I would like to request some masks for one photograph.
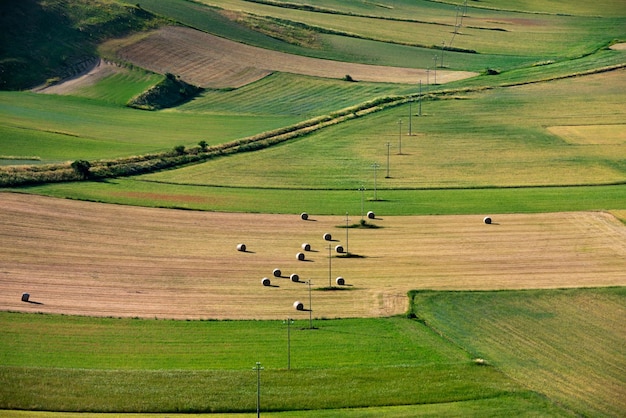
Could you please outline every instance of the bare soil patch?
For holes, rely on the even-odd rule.
[[[626,43],[618,43],[611,46],[610,49],[617,50],[626,50]]]
[[[485,225],[481,216],[384,217],[374,220],[382,229],[348,229],[349,239],[347,245],[343,216],[311,216],[308,222],[295,215],[241,214],[199,212],[119,206],[0,192],[0,310],[122,317],[150,317],[188,319],[279,319],[287,316],[308,318],[309,313],[292,309],[296,299],[309,307],[308,285],[289,281],[288,276],[296,272],[302,281],[312,280],[313,289],[334,285],[336,276],[343,276],[350,291],[312,291],[313,317],[373,317],[404,313],[408,307],[406,293],[412,289],[515,289],[626,285],[626,226],[610,214],[602,212],[494,215],[492,225]],[[331,259],[329,272],[329,250],[339,243],[361,257]],[[304,242],[312,244],[305,261],[298,261],[296,255]],[[324,241],[323,234],[330,231],[336,241]],[[20,301],[23,292],[29,292],[31,303]],[[269,277],[273,286],[261,286],[262,278]],[[236,251],[238,243],[246,243],[247,252]],[[279,267],[283,277],[275,278],[271,271]]]
[[[347,75],[358,81],[402,83],[416,83],[426,78],[426,70],[358,64],[311,58],[264,49],[239,43],[189,28],[171,26],[157,30],[150,35],[119,49],[118,56],[136,65],[158,73],[172,73],[178,75],[187,82],[202,87],[216,88],[239,87],[258,80],[276,71],[328,78],[342,79]],[[445,83],[474,76],[477,73],[441,70],[437,72],[438,83]]]
[[[33,90],[39,93],[66,95],[71,94],[81,89],[95,84],[100,80],[110,75],[122,72],[127,70],[112,63],[98,59],[94,67],[72,78],[64,80],[59,83],[35,89]]]

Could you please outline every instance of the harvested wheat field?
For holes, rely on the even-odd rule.
[[[199,212],[120,206],[0,192],[0,287],[0,310],[103,316],[205,319],[276,319],[288,316],[308,318],[310,312],[293,310],[294,301],[300,301],[309,309],[308,284],[291,282],[287,276],[296,272],[302,281],[311,280],[313,316],[321,318],[382,316],[406,312],[408,299],[405,294],[412,289],[507,289],[626,285],[626,226],[611,215],[603,212],[497,215],[488,226],[481,216],[380,217],[369,221],[379,229],[351,229],[346,243],[345,217],[333,216],[318,217],[311,214],[306,222],[297,215],[238,214]],[[321,290],[338,276],[345,277],[344,290]],[[340,258],[333,250],[340,243],[356,257]],[[333,235],[333,242],[322,239],[325,232]],[[282,277],[272,276],[274,268],[281,269]],[[260,284],[265,276],[271,281],[270,287]],[[239,243],[246,244],[246,252],[236,250]],[[20,301],[23,293],[31,295],[28,302]],[[312,251],[303,251],[302,243],[309,243]],[[297,260],[297,252],[305,253],[305,261]],[[333,253],[329,263],[329,245]]]
[[[187,82],[201,87],[212,88],[240,87],[258,80],[275,71],[329,78],[341,79],[348,75],[359,81],[402,83],[416,83],[426,78],[426,71],[421,69],[403,68],[358,64],[311,58],[274,51],[247,45],[185,27],[169,26],[158,30],[147,36],[120,48],[117,53],[119,57],[138,66],[159,73],[172,73],[178,75]],[[471,77],[478,74],[470,72],[441,70],[437,72],[438,83],[445,83]]]

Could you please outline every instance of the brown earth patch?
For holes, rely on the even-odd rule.
[[[314,289],[334,284],[336,276],[344,276],[349,291],[312,291],[313,316],[318,317],[373,317],[404,313],[408,307],[406,293],[412,289],[510,289],[626,285],[626,226],[611,215],[603,212],[494,215],[492,225],[484,224],[481,216],[431,216],[383,217],[373,221],[384,228],[349,230],[349,251],[362,257],[332,259],[329,275],[329,243],[321,237],[329,231],[337,241],[330,243],[331,249],[339,243],[345,245],[346,230],[337,228],[344,223],[341,216],[313,216],[303,222],[298,215],[232,214],[120,206],[0,192],[0,310],[122,317],[269,319],[292,317],[308,318],[308,312],[296,312],[291,305],[298,299],[308,307],[308,286],[290,281],[286,276],[296,272],[302,280],[312,280]],[[305,241],[313,246],[305,261],[298,261],[296,255]],[[32,304],[20,301],[23,292],[29,293]],[[273,287],[261,286],[262,277],[269,277]],[[237,243],[246,243],[247,252],[236,251]],[[274,267],[282,270],[282,278],[272,277]]]
[[[610,49],[617,50],[626,50],[626,43],[618,43],[611,46]]]
[[[35,92],[47,94],[57,94],[64,95],[71,94],[81,89],[95,84],[102,79],[110,75],[126,71],[127,70],[112,63],[101,60],[97,60],[95,66],[82,73],[75,76],[69,79],[64,80],[59,83],[34,89]]]
[[[136,65],[158,73],[172,73],[178,75],[187,82],[198,86],[212,88],[240,87],[260,79],[276,71],[328,78],[342,79],[347,75],[358,81],[401,83],[415,83],[426,79],[426,70],[358,64],[312,58],[289,54],[246,45],[189,28],[171,26],[157,30],[150,35],[119,49],[118,56]],[[438,83],[445,83],[478,75],[470,72],[440,70],[437,74]]]

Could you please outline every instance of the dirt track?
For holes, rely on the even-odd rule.
[[[160,73],[173,73],[179,75],[186,81],[199,86],[215,88],[239,87],[257,80],[275,71],[329,78],[341,79],[348,75],[358,81],[401,83],[416,83],[427,79],[426,70],[350,63],[304,57],[255,47],[236,42],[188,28],[172,26],[157,30],[150,35],[120,49],[118,55],[122,58],[138,66]],[[474,76],[477,74],[469,72],[440,70],[437,74],[437,83],[445,83]]]
[[[307,285],[272,276],[272,269],[281,268],[284,277],[295,272],[304,280],[312,279],[313,289],[329,285],[329,245],[346,244],[346,230],[336,226],[345,224],[345,217],[312,217],[304,222],[296,215],[228,214],[128,207],[7,193],[0,193],[0,310],[8,310],[122,317],[279,319],[289,316],[308,318],[309,312],[296,312],[291,305],[298,300],[309,306]],[[483,224],[481,216],[384,217],[372,221],[382,229],[349,229],[349,251],[362,257],[346,259],[332,257],[330,279],[343,275],[348,285],[343,291],[312,290],[313,317],[381,316],[405,312],[407,305],[406,292],[411,289],[466,289],[539,288],[626,285],[626,227],[608,213],[583,213],[496,215],[492,225]],[[304,242],[310,243],[313,251],[305,253],[306,262],[295,259]],[[270,277],[273,287],[262,287],[261,278]],[[337,241],[327,242],[321,236],[329,231]],[[249,252],[236,251],[237,243],[246,243]],[[22,292],[30,293],[30,303],[21,302]]]

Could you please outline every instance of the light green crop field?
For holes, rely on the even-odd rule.
[[[151,112],[133,109],[102,101],[70,96],[47,95],[19,92],[0,92],[0,135],[2,139],[1,155],[35,155],[40,157],[42,162],[69,161],[77,159],[103,159],[150,153],[171,149],[177,145],[194,146],[202,139],[211,145],[273,129],[296,122],[299,118],[280,115],[247,116],[230,114],[224,115],[216,114],[212,115],[172,112]],[[88,91],[94,95],[97,88],[106,91],[106,87],[92,87]],[[121,90],[126,91],[127,86],[122,83]],[[105,86],[110,80],[104,80]]]
[[[1,323],[3,334],[11,337],[2,340],[3,365],[1,371],[0,406],[6,409],[78,410],[129,412],[240,412],[254,410],[255,376],[252,368],[257,360],[263,364],[263,407],[268,411],[345,408],[400,405],[442,404],[436,411],[446,414],[480,407],[483,412],[535,413],[562,416],[564,412],[537,393],[529,392],[495,368],[477,365],[464,350],[418,322],[402,318],[362,319],[315,321],[315,329],[309,329],[306,321],[291,324],[287,341],[287,326],[279,321],[181,321],[70,317],[47,315],[3,313]]]
[[[624,343],[626,339],[624,288],[601,288],[542,291],[460,292],[416,292],[413,299],[416,314],[432,327],[462,346],[475,356],[480,357],[531,389],[538,390],[579,414],[586,416],[620,416],[626,409],[626,349]]]
[[[355,189],[364,183],[368,189],[374,188],[372,163],[379,163],[379,189],[506,186],[584,185],[626,182],[626,142],[617,135],[625,130],[626,110],[621,104],[626,93],[626,78],[623,70],[610,73],[525,86],[458,95],[440,100],[402,106],[335,126],[291,143],[257,152],[251,155],[244,154],[181,169],[144,176],[145,179],[184,184],[273,188]],[[575,142],[558,136],[549,130],[550,126],[599,126],[605,128],[607,136],[616,135],[616,140],[605,141],[593,131],[580,131],[589,135],[586,143]],[[390,146],[389,165],[387,165],[387,142]],[[419,106],[422,112],[422,117],[417,116]]]

